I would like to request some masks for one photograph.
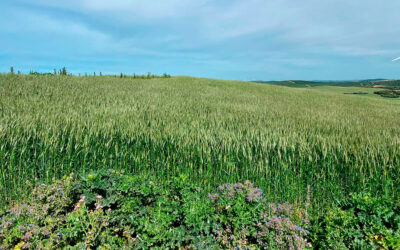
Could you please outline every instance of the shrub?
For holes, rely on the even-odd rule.
[[[0,241],[0,248],[62,248],[66,247],[87,248],[120,248],[124,247],[147,248],[192,248],[197,249],[234,248],[304,248],[310,245],[305,238],[307,231],[299,226],[306,226],[290,204],[282,204],[266,203],[261,191],[248,181],[243,184],[225,184],[219,187],[217,193],[206,196],[201,188],[194,186],[184,175],[161,182],[150,176],[131,176],[113,170],[82,174],[75,180],[73,173],[59,181],[54,180],[50,185],[27,182],[27,187],[32,189],[31,195],[21,199],[22,204],[13,204],[9,210],[1,212]]]
[[[321,217],[314,222],[314,244],[318,247],[325,249],[336,247],[344,249],[369,249],[373,248],[386,249],[400,249],[400,206],[398,202],[386,197],[372,197],[371,194],[352,194],[349,199],[337,204],[328,212],[326,216]]]
[[[249,249],[254,247],[284,249],[301,249],[312,246],[305,237],[308,232],[300,226],[307,226],[302,219],[291,205],[287,203],[282,204],[276,203],[268,203],[264,197],[261,189],[254,187],[251,182],[247,181],[243,184],[242,183],[232,184],[225,184],[218,187],[218,192],[213,194],[209,194],[209,198],[214,201],[213,209],[215,218],[220,228],[216,232],[217,238],[223,247],[230,248],[235,247],[241,249]]]
[[[74,192],[74,180],[73,174],[65,177],[60,181],[55,181],[50,185],[26,182],[26,187],[32,189],[32,194],[24,199],[23,204],[13,204],[7,212],[3,212],[0,222],[0,248],[8,249],[20,244],[21,247],[28,248],[58,247],[61,241],[60,232],[58,231],[59,227],[65,220],[65,215],[68,213],[73,202]],[[37,184],[34,188],[31,186]]]
[[[400,97],[400,91],[392,90],[388,89],[390,90],[386,90],[376,91],[373,93],[376,94],[386,98],[396,98]]]

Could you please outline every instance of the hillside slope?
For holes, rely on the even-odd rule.
[[[400,103],[388,100],[354,95],[345,95],[332,91],[323,91],[306,88],[300,89],[253,83],[182,77],[162,79],[138,79],[106,77],[40,76],[11,76],[1,75],[0,80],[0,198],[16,196],[26,180],[36,177],[47,179],[73,171],[88,171],[99,168],[119,168],[134,172],[150,172],[166,178],[180,174],[188,174],[191,179],[206,187],[216,186],[224,182],[242,181],[248,178],[264,189],[265,194],[277,200],[304,201],[307,185],[311,185],[314,198],[322,203],[352,191],[369,190],[377,193],[386,192],[395,195],[400,192]]]

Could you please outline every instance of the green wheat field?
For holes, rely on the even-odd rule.
[[[46,76],[1,74],[0,79],[0,201],[4,203],[14,199],[23,193],[26,180],[32,180],[37,177],[45,182],[71,172],[88,172],[102,168],[123,169],[130,173],[150,173],[166,180],[178,175],[188,175],[191,181],[206,188],[214,188],[222,183],[250,180],[264,190],[265,195],[273,200],[301,204],[305,201],[308,185],[315,205],[323,207],[351,192],[365,191],[397,197],[400,192],[400,100],[388,99],[372,94],[373,89],[353,87],[320,86],[305,88],[293,88],[268,84],[183,77],[143,79],[123,78],[108,76]],[[364,95],[344,94],[360,90],[368,92]]]

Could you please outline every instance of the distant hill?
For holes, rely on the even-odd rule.
[[[400,86],[400,80],[373,79],[367,79],[369,80],[346,81],[308,81],[298,80],[276,81],[252,81],[252,82],[268,84],[283,86],[301,88],[307,87],[326,86],[352,87],[372,87],[376,85],[385,86]]]

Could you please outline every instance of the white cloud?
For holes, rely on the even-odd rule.
[[[174,36],[181,37],[186,44],[216,42],[257,33],[276,34],[285,42],[301,44],[308,46],[322,45],[329,46],[359,47],[368,50],[372,47],[377,48],[391,39],[400,38],[400,26],[396,25],[400,22],[400,16],[397,12],[400,8],[400,1],[390,0],[381,3],[374,0],[356,0],[352,1],[342,0],[305,0],[301,1],[283,0],[268,1],[262,0],[248,0],[244,1],[236,0],[229,1],[191,0],[154,0],[150,1],[132,0],[73,0],[69,1],[37,0],[36,4],[71,10],[86,14],[99,15],[109,19],[111,23],[122,22],[127,25],[148,24],[169,26]]]
[[[300,1],[286,0],[267,1],[263,0],[154,0],[150,1],[128,0],[73,0],[69,1],[37,0],[34,4],[39,8],[27,9],[18,15],[10,15],[9,24],[2,22],[3,26],[0,30],[17,27],[28,34],[32,32],[47,33],[60,38],[76,38],[76,50],[83,48],[88,49],[93,53],[106,53],[131,56],[140,55],[181,58],[185,57],[194,60],[221,61],[225,64],[239,65],[244,57],[250,61],[249,67],[257,67],[261,69],[276,63],[298,67],[309,67],[325,63],[320,59],[312,58],[314,55],[387,57],[400,52],[400,25],[400,16],[397,12],[400,8],[400,1],[388,0],[383,3],[372,0],[304,0]],[[66,9],[84,18],[74,20],[47,13],[53,11],[63,13]],[[99,19],[111,25],[107,28],[92,24]],[[31,4],[30,0],[18,0]],[[47,11],[40,12],[40,7]],[[326,60],[333,58],[327,56]],[[139,27],[140,31],[134,31]]]

